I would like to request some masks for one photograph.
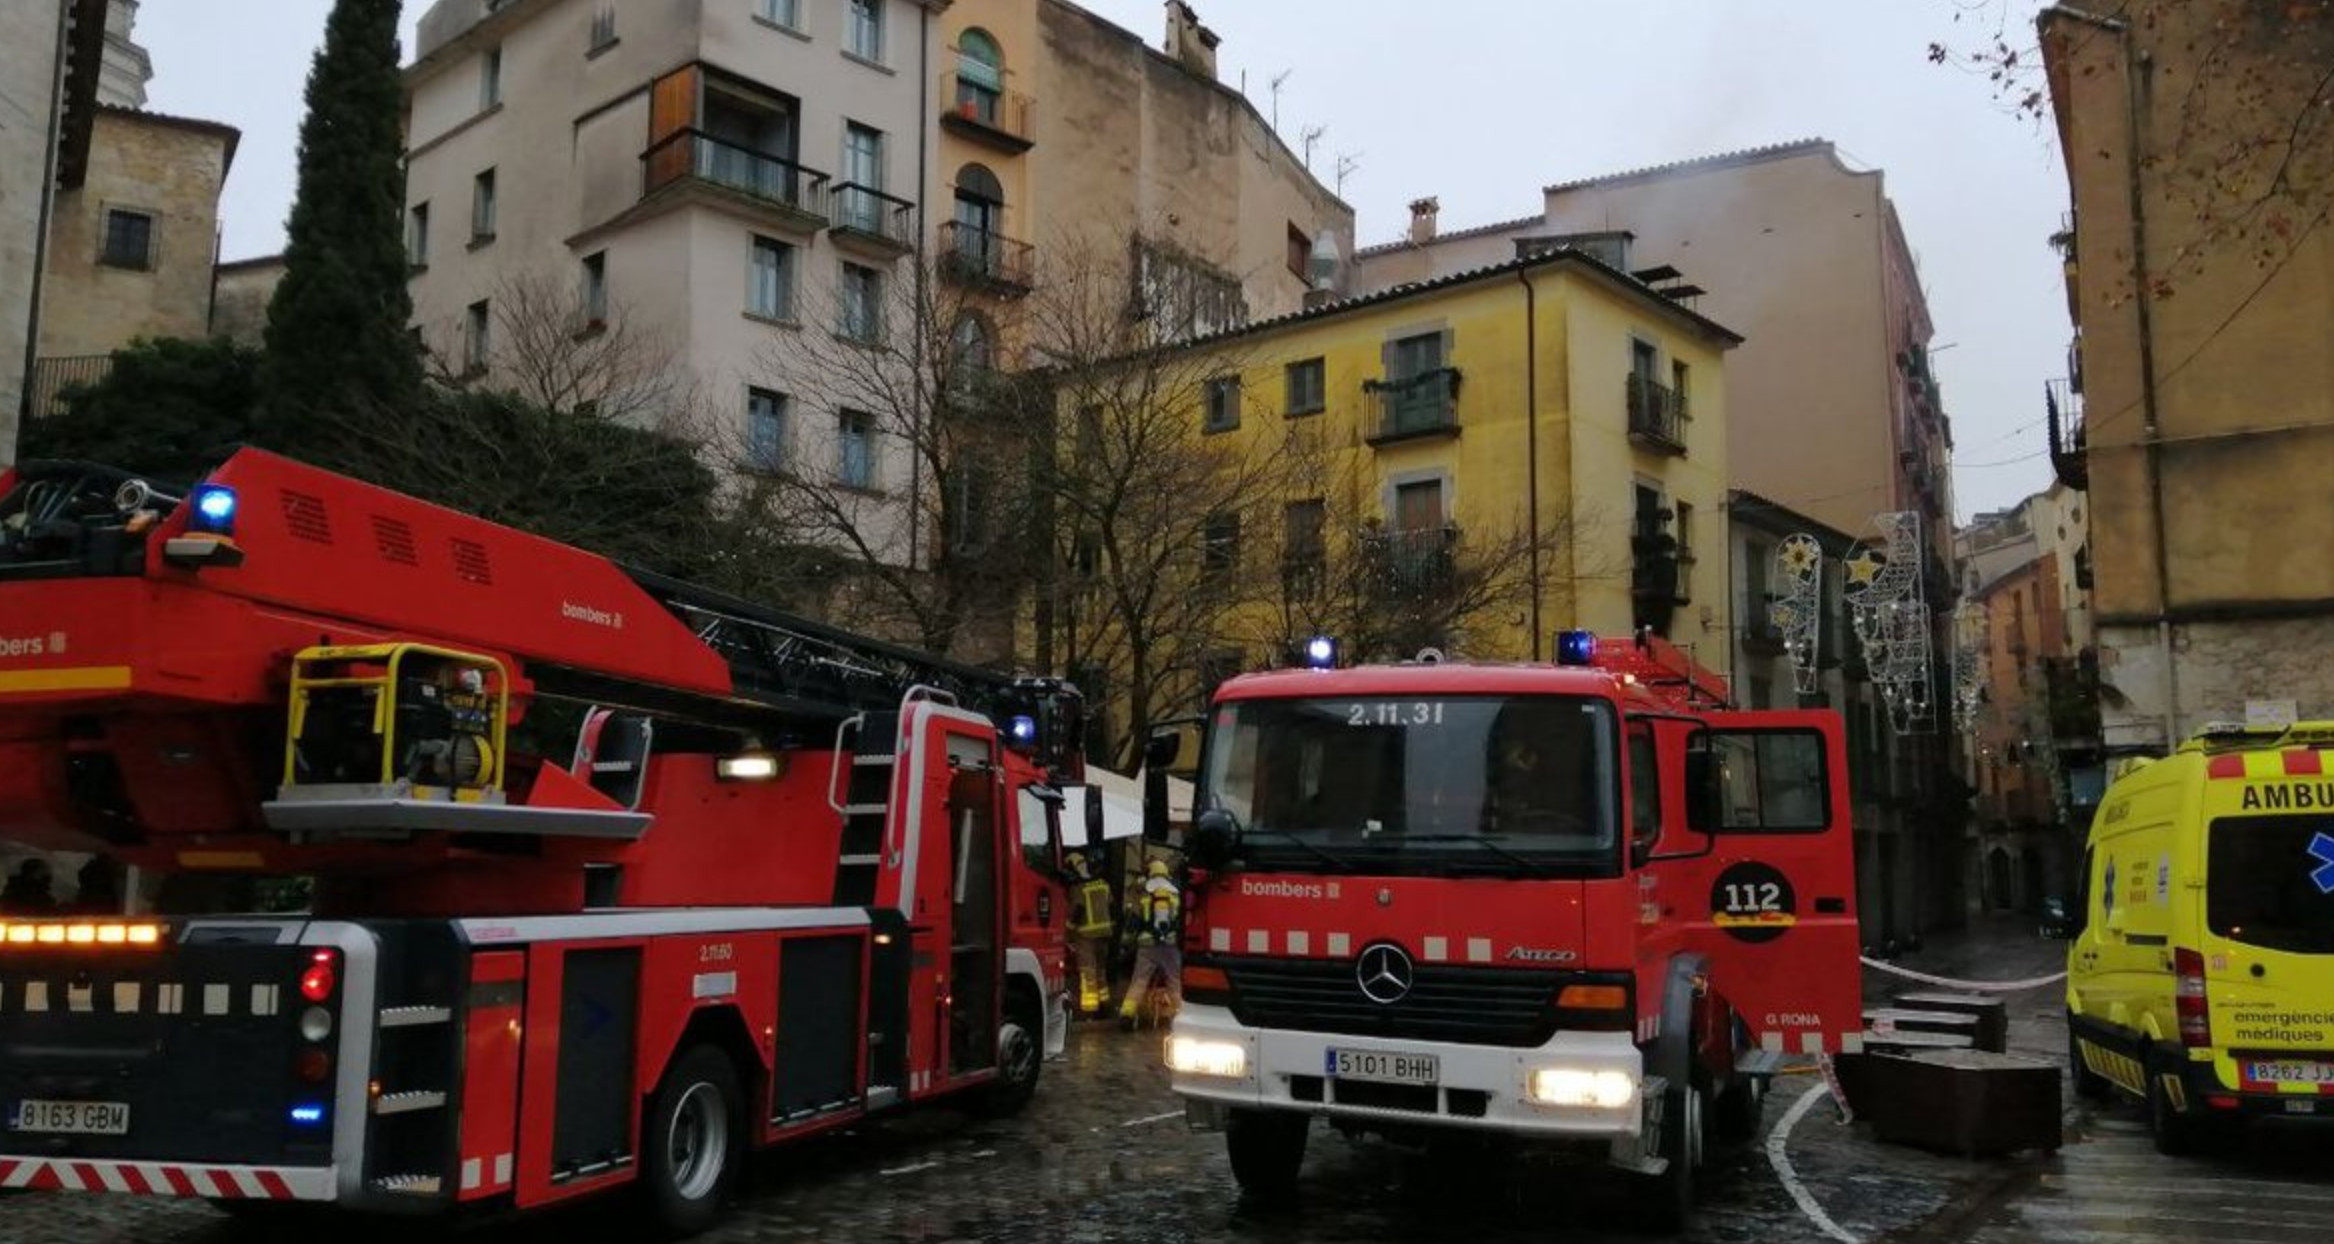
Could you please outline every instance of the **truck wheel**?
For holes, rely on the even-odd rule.
[[[1311,1119],[1303,1113],[1234,1109],[1226,1122],[1227,1147],[1234,1176],[1244,1192],[1266,1196],[1284,1195],[1293,1190],[1305,1154]]]
[[[701,1044],[686,1049],[674,1060],[651,1099],[643,1124],[642,1179],[654,1225],[674,1237],[696,1234],[714,1225],[742,1166],[745,1147],[745,1120],[737,1071],[729,1056],[714,1046]]]
[[[2080,1041],[2072,1029],[2070,1016],[2069,1049],[2070,1076],[2076,1096],[2087,1101],[2099,1102],[2108,1100],[2111,1095],[2111,1083],[2103,1077],[2089,1070],[2082,1055]]]
[[[1664,1103],[1664,1114],[1658,1152],[1669,1164],[1662,1174],[1649,1177],[1641,1203],[1644,1225],[1655,1233],[1674,1234],[1684,1231],[1691,1220],[1696,1180],[1702,1154],[1703,1124],[1702,1092],[1687,1084],[1670,1089]]]
[[[1024,1004],[1009,1006],[1008,1016],[998,1033],[998,1078],[983,1091],[978,1101],[978,1113],[992,1117],[1011,1116],[1025,1108],[1036,1092],[1044,1059],[1042,1017]]]
[[[1743,1144],[1755,1139],[1762,1121],[1767,1082],[1764,1077],[1738,1074],[1713,1103],[1710,1129],[1712,1137],[1726,1144]]]

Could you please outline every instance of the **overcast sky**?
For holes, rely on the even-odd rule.
[[[1312,164],[1327,179],[1344,156],[1355,166],[1343,186],[1365,244],[1399,236],[1412,198],[1438,195],[1444,230],[1537,213],[1542,184],[1808,137],[1831,138],[1856,167],[1881,168],[1921,267],[1936,327],[1936,360],[1956,438],[1955,488],[1960,516],[2010,504],[2050,482],[2041,416],[2042,383],[2063,374],[2070,331],[2056,257],[2045,240],[2058,227],[2067,196],[2052,137],[1997,105],[1982,78],[1927,62],[1930,41],[1979,42],[1982,0],[1619,0],[1437,0],[1194,0],[1203,20],[1221,35],[1220,76],[1273,114],[1270,79],[1285,72],[1278,123],[1293,146],[1308,127],[1324,127]],[[154,60],[150,108],[234,124],[244,133],[223,206],[227,258],[276,252],[292,192],[302,87],[330,0],[144,0],[135,32]],[[1092,9],[1157,42],[1164,24],[1157,0],[1083,0]],[[2018,23],[2012,41],[2029,43],[2034,0],[2006,0]],[[407,53],[423,2],[407,0]]]

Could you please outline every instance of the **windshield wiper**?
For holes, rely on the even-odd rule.
[[[1270,835],[1295,845],[1310,853],[1323,864],[1348,871],[1356,871],[1355,866],[1352,862],[1305,838],[1292,831],[1274,828],[1243,828],[1236,831],[1243,842],[1257,835]]]
[[[1444,833],[1421,835],[1400,835],[1397,840],[1404,843],[1466,843],[1474,845],[1522,868],[1536,869],[1548,866],[1545,862],[1533,860],[1521,854],[1503,847],[1481,835]]]

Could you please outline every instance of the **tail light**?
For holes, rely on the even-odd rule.
[[[1231,988],[1227,972],[1222,967],[1210,964],[1187,964],[1182,975],[1182,991],[1186,1002],[1222,1005],[1229,1004]]]
[[[299,985],[303,998],[313,1003],[323,1003],[331,997],[337,986],[337,955],[332,950],[316,950],[313,955],[310,964],[301,974]]]
[[[2189,1048],[2206,1048],[2212,1045],[2204,960],[2200,952],[2189,949],[2176,949],[2174,955],[2176,983],[2176,1010],[2182,1044]]]

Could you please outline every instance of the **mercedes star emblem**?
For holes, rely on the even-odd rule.
[[[1373,1002],[1387,1006],[1400,1001],[1412,990],[1414,980],[1414,965],[1409,955],[1399,946],[1386,941],[1366,947],[1356,961],[1356,979],[1362,993]]]

